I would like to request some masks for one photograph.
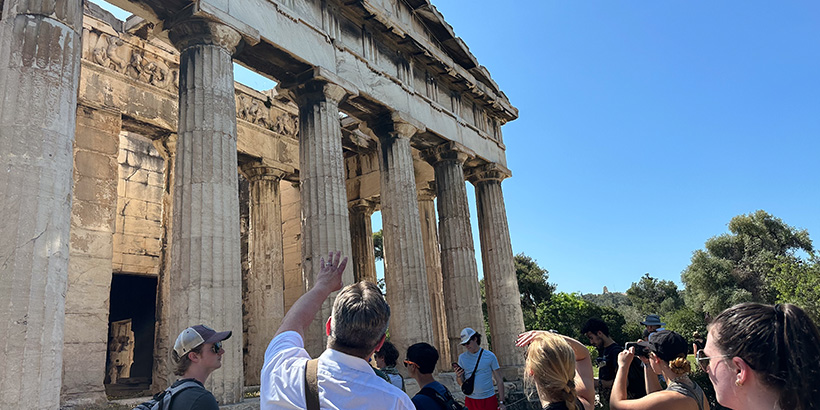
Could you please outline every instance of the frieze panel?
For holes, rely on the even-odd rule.
[[[280,109],[273,105],[269,96],[265,101],[259,98],[243,91],[237,88],[235,96],[236,100],[237,118],[251,123],[267,129],[279,134],[292,137],[297,139],[299,125],[297,116]]]
[[[105,68],[127,76],[134,80],[157,87],[164,90],[176,93],[178,89],[178,76],[179,68],[178,63],[169,60],[149,51],[144,47],[143,40],[127,34],[112,35],[93,28],[84,27],[83,58]]]

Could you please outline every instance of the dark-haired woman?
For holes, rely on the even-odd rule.
[[[539,331],[530,331],[520,335],[517,341],[516,346],[528,346],[525,370],[525,380],[529,383],[535,385],[539,400],[544,410],[591,410],[594,406],[593,372],[589,352],[584,345],[574,339],[551,332]]]
[[[650,341],[641,343],[647,354],[647,358],[641,357],[645,367],[645,380],[647,395],[638,399],[627,399],[628,369],[636,353],[635,347],[621,352],[619,356],[619,369],[615,378],[610,398],[610,409],[615,410],[709,410],[709,405],[701,388],[693,381],[689,377],[691,366],[686,357],[689,349],[687,341],[680,335],[674,331],[663,330],[653,334]],[[666,390],[662,390],[657,375],[662,375],[668,386]]]
[[[706,346],[696,355],[699,364],[708,374],[715,388],[717,399],[721,405],[735,409],[754,410],[770,409],[795,410],[811,410],[820,409],[820,371],[817,364],[820,359],[820,335],[817,327],[803,310],[794,305],[784,304],[775,306],[753,303],[744,303],[729,308],[716,317],[710,326]]]

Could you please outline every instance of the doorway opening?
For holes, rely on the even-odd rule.
[[[157,278],[153,276],[132,275],[115,273],[112,279],[110,303],[108,349],[106,365],[105,386],[107,395],[111,398],[123,398],[144,396],[149,393],[153,366]]]

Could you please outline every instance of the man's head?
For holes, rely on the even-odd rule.
[[[460,336],[460,341],[461,345],[465,347],[467,351],[471,353],[475,353],[479,351],[480,347],[481,339],[481,334],[477,333],[474,329],[468,327],[462,330]]]
[[[205,372],[206,376],[211,372],[221,367],[221,358],[225,351],[221,348],[222,341],[231,337],[232,331],[217,332],[209,327],[202,325],[196,325],[185,329],[177,337],[172,354],[172,358],[176,364],[175,375],[183,376],[193,367],[199,372]]]
[[[609,330],[607,325],[603,320],[596,318],[591,318],[582,326],[581,331],[589,339],[590,343],[600,349],[604,348],[609,344],[611,344],[611,339],[609,336]]]
[[[397,365],[397,361],[399,357],[399,352],[391,342],[385,341],[382,345],[380,349],[376,351],[374,355],[380,368],[389,367],[394,367]]]
[[[661,321],[659,315],[653,314],[649,314],[651,315],[647,315],[645,320],[640,323],[645,326],[646,326],[646,330],[651,333],[657,331],[660,327],[667,325]]]
[[[434,347],[427,343],[422,342],[410,346],[407,351],[405,365],[406,365],[411,376],[415,376],[415,372],[422,374],[432,374],[439,358],[439,353]]]
[[[382,343],[387,330],[390,314],[390,308],[377,285],[363,281],[348,286],[341,290],[334,301],[329,328],[328,347],[362,358],[368,358]]]

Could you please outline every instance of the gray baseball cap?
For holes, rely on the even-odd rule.
[[[185,329],[180,333],[175,342],[174,349],[178,356],[181,357],[194,349],[204,343],[213,343],[228,339],[232,336],[232,331],[228,331],[218,332],[204,325],[196,325]]]

